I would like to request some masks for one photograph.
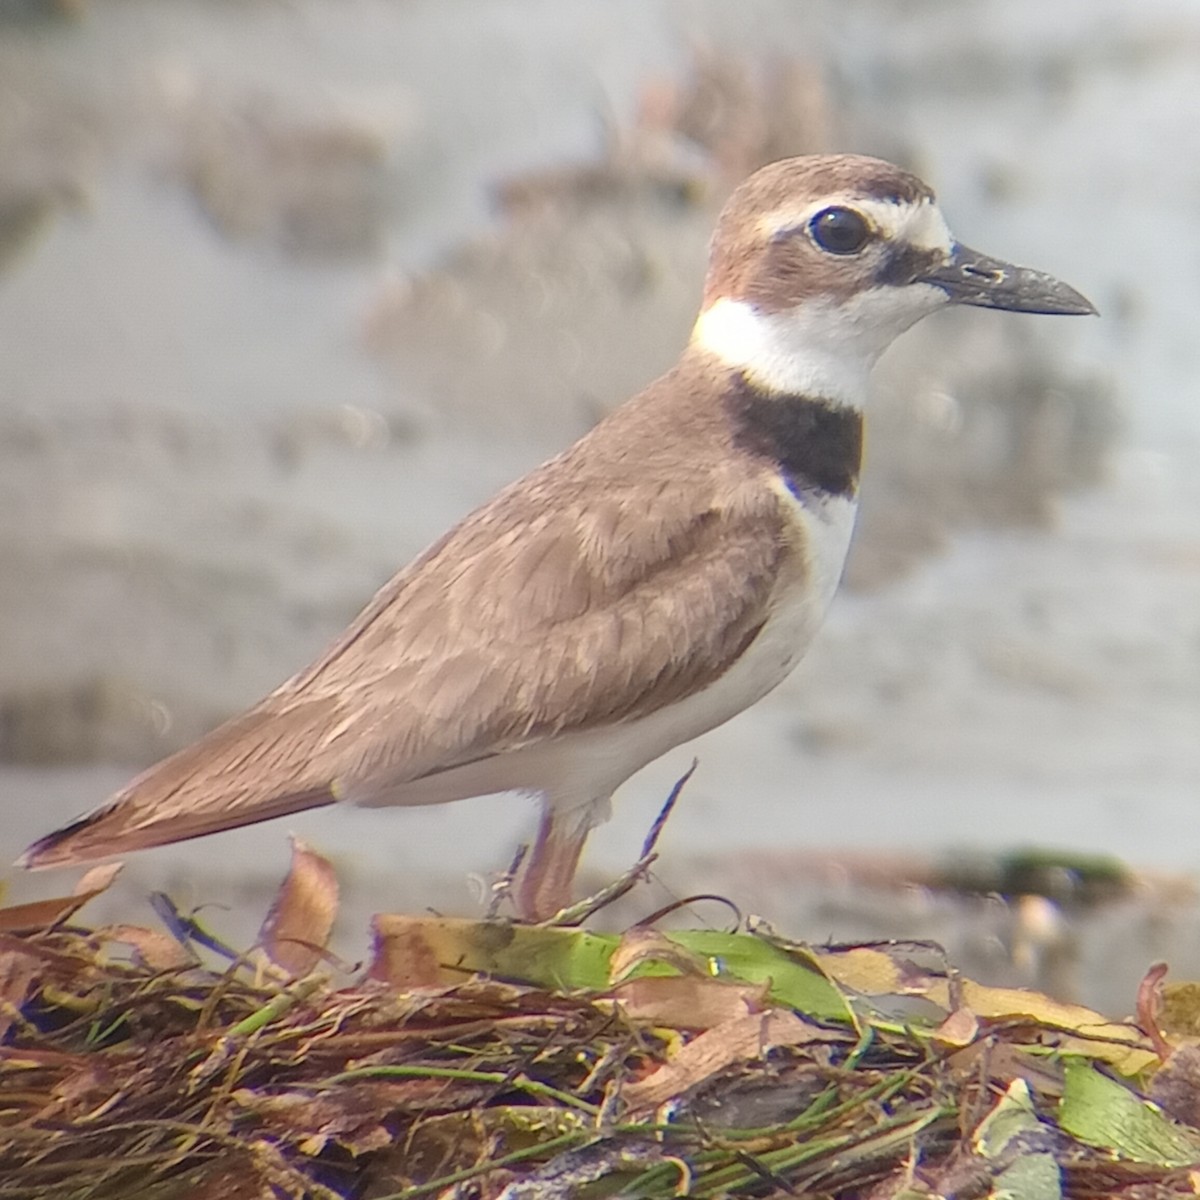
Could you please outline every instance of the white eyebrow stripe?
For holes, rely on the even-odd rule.
[[[931,250],[941,250],[948,254],[954,250],[955,240],[938,206],[933,201],[927,201],[919,205],[908,207],[901,225],[893,236],[918,249]]]
[[[952,251],[955,241],[937,204],[929,199],[918,203],[885,201],[844,193],[827,195],[800,208],[780,208],[764,215],[759,222],[759,231],[768,238],[784,230],[803,228],[816,214],[829,207],[845,206],[862,213],[888,240],[904,242],[918,249]]]

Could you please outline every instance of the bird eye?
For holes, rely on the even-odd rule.
[[[830,207],[817,213],[809,222],[809,232],[815,243],[822,249],[832,254],[847,255],[856,253],[864,247],[870,236],[870,227],[865,218],[858,212],[848,207]]]

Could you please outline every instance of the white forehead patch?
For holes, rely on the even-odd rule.
[[[783,230],[804,228],[817,213],[827,208],[844,206],[862,213],[882,236],[891,241],[901,241],[920,249],[945,251],[948,255],[954,247],[954,239],[937,204],[929,199],[915,203],[886,201],[845,193],[827,195],[802,207],[777,209],[763,216],[758,224],[761,231],[767,238]]]

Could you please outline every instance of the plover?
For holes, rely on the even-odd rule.
[[[542,919],[566,903],[588,830],[607,817],[613,791],[646,763],[733,717],[779,684],[796,665],[818,627],[839,581],[855,517],[869,371],[891,340],[929,313],[953,303],[1030,313],[1094,314],[1090,301],[1057,279],[974,252],[954,240],[929,188],[915,176],[879,159],[844,155],[788,159],[766,166],[737,188],[718,219],[698,321],[677,364],[570,447],[478,508],[394,577],[318,659],[247,711],[140,775],[106,805],[36,842],[20,861],[31,868],[65,865],[185,839],[329,804],[422,805],[499,792],[533,794],[541,803],[540,827],[514,887],[519,915]]]

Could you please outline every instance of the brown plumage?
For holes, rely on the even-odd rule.
[[[68,864],[192,837],[330,803],[422,805],[511,789],[541,796],[543,820],[517,889],[519,912],[543,917],[566,901],[580,849],[616,787],[651,759],[728,719],[774,687],[797,663],[834,590],[847,547],[857,493],[865,378],[873,359],[904,328],[946,302],[1050,312],[1091,312],[1088,302],[1058,281],[968,252],[952,241],[924,183],[877,159],[837,156],[772,163],[737,190],[718,221],[697,333],[676,367],[566,450],[474,512],[393,579],[317,661],[243,714],[139,776],[106,806],[35,843],[22,860],[32,868]],[[818,211],[861,236],[861,244],[826,244],[815,224]]]
[[[709,366],[693,355],[573,446],[476,511],[390,581],[318,660],[249,710],[143,773],[99,812],[35,844],[24,861],[34,868],[75,863],[246,824],[346,798],[362,803],[405,803],[405,787],[560,735],[636,718],[701,689],[735,661],[766,619],[771,594],[782,573],[800,569],[779,496],[731,465],[727,430],[707,396],[719,383]],[[662,421],[669,420],[680,436],[663,439]]]

